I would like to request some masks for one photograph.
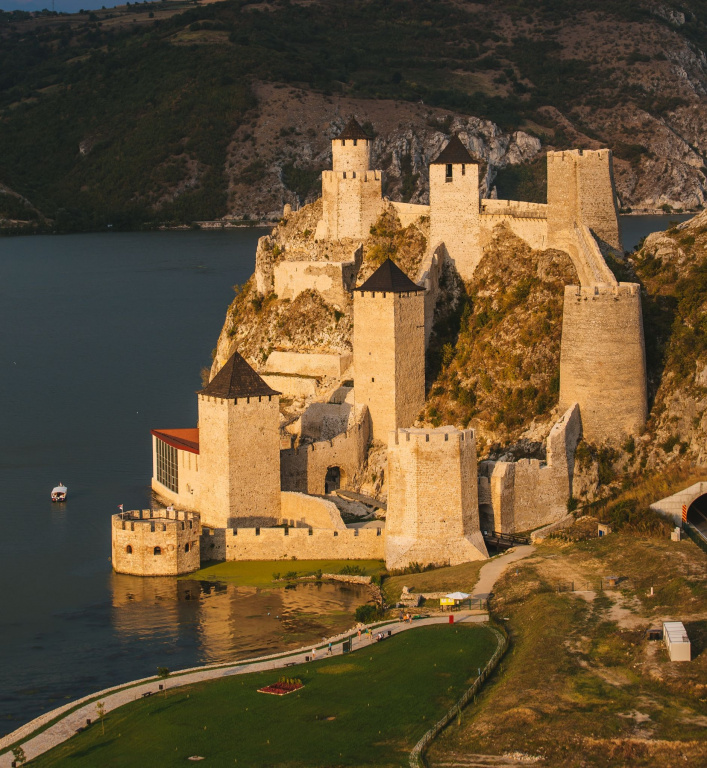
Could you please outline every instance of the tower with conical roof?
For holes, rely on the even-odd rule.
[[[316,239],[338,240],[346,238],[363,239],[369,234],[370,228],[378,217],[382,204],[382,171],[370,169],[371,139],[353,116],[338,136],[332,140],[332,170],[322,172],[322,219],[317,226]]]
[[[372,439],[386,442],[389,432],[412,425],[424,406],[425,360],[424,289],[415,283],[388,258],[354,293],[354,381],[356,402],[367,405],[369,411]]]
[[[479,179],[478,167],[457,135],[454,135],[437,157],[430,162],[429,173],[430,195],[430,247],[434,249],[443,241],[449,256],[463,279],[470,280],[481,257]]]
[[[204,389],[198,392],[200,468],[198,508],[204,525],[217,528],[255,526],[276,524],[280,517],[280,484],[279,393],[268,386],[239,353],[235,352]]]

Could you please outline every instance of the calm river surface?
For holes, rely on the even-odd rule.
[[[166,579],[144,579],[114,575],[110,566],[110,517],[121,503],[127,508],[150,506],[151,427],[194,426],[197,415],[195,391],[200,387],[200,368],[208,364],[227,308],[233,297],[232,285],[246,281],[253,271],[256,242],[263,229],[225,232],[179,232],[0,238],[0,584],[0,735],[54,706],[97,689],[154,673],[158,665],[172,669],[270,650],[327,633],[316,614],[328,611],[351,611],[368,597],[356,587],[326,585],[262,592]],[[49,491],[60,479],[69,486],[70,498],[66,505],[51,505]]]
[[[244,282],[253,271],[256,242],[263,230],[240,230],[229,232],[177,232],[0,238],[0,584],[0,735],[54,706],[101,688],[154,673],[158,665],[173,669],[275,649],[326,633],[316,614],[326,611],[350,611],[366,598],[356,587],[325,585],[264,592],[165,579],[143,579],[113,575],[110,566],[110,517],[121,503],[127,508],[150,506],[151,428],[194,426],[201,367],[208,364],[235,284]],[[630,250],[640,238],[682,217],[621,217],[625,248]],[[51,505],[48,492],[61,480],[70,487],[70,501],[64,506]]]

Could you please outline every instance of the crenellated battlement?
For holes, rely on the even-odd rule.
[[[122,512],[112,516],[112,527],[124,530],[135,530],[142,528],[151,532],[166,531],[172,528],[176,530],[198,529],[200,525],[200,515],[196,512],[181,510],[160,509],[158,510],[146,509],[144,510],[131,510]]]
[[[601,283],[586,286],[572,285],[565,286],[565,301],[570,301],[574,300],[575,302],[588,301],[613,300],[617,301],[623,298],[630,298],[635,299],[640,296],[640,285],[635,283],[618,282],[613,284]]]
[[[414,428],[402,428],[389,432],[389,445],[402,446],[409,444],[416,447],[429,446],[435,449],[443,444],[473,442],[475,438],[474,429],[458,430],[453,427],[446,426],[432,429]]]
[[[380,182],[382,179],[382,172],[379,170],[352,170],[342,171],[326,170],[322,172],[323,181],[331,181],[338,180],[339,182],[344,181],[350,181],[355,180],[361,183],[372,182]]]
[[[612,156],[612,151],[606,147],[598,150],[578,149],[548,151],[547,156],[548,163],[555,163],[585,161],[590,162],[599,160],[606,163]]]
[[[273,398],[278,399],[280,394],[247,397],[227,398],[221,398],[216,396],[204,395],[200,393],[197,397],[204,403],[225,405],[232,404],[236,406],[250,405],[255,403],[272,402]]]

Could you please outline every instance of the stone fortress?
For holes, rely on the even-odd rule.
[[[430,164],[430,205],[391,202],[382,197],[383,173],[370,167],[371,140],[353,118],[332,143],[333,169],[323,172],[321,211],[314,242],[326,245],[326,257],[287,253],[275,263],[256,256],[255,283],[260,294],[292,299],[305,290],[314,290],[334,306],[353,305],[353,356],[272,351],[258,374],[236,350],[225,360],[216,359],[214,376],[198,395],[198,429],[153,429],[153,492],[170,506],[164,512],[133,512],[113,516],[113,565],[120,572],[148,575],[190,572],[202,561],[232,559],[385,559],[388,568],[403,568],[412,564],[454,564],[488,557],[482,531],[513,533],[535,529],[564,518],[572,491],[575,448],[581,436],[595,443],[618,442],[641,431],[648,413],[640,286],[617,282],[603,255],[621,250],[610,150],[548,152],[547,204],[479,198],[479,167],[456,135]],[[559,404],[563,415],[547,435],[547,460],[477,461],[475,431],[448,426],[428,430],[414,425],[425,404],[425,357],[444,268],[455,269],[463,280],[471,279],[496,226],[503,225],[534,248],[555,248],[569,253],[580,282],[565,289],[561,346]],[[415,281],[388,259],[361,283],[362,243],[386,206],[392,206],[404,225],[429,216],[430,239]],[[329,492],[345,488],[365,464],[373,445],[387,453],[387,507],[384,524],[346,525]],[[282,421],[280,395],[308,398],[308,405],[293,424]]]

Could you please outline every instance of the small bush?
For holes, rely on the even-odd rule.
[[[362,623],[370,623],[376,619],[379,615],[379,611],[378,607],[372,604],[365,604],[356,608],[355,613],[355,620]]]

